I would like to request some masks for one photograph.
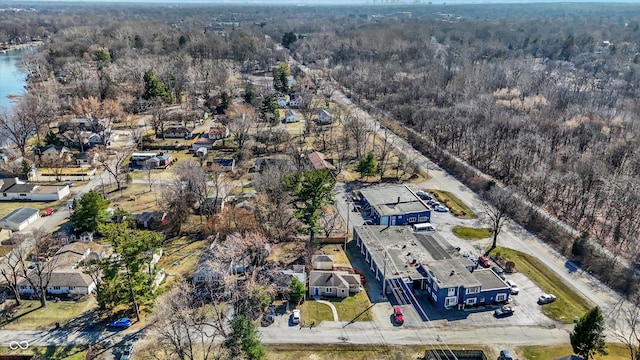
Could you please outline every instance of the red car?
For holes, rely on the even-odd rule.
[[[404,319],[402,311],[400,307],[396,306],[395,308],[394,306],[394,310],[393,317],[394,315],[394,320],[397,324],[401,325],[404,323]]]
[[[42,216],[48,216],[53,214],[54,210],[53,208],[48,208],[44,210]]]
[[[487,257],[488,256],[481,256],[478,260],[479,264],[485,268],[488,268],[492,265]]]

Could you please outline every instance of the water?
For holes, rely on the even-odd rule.
[[[9,51],[5,53],[0,53],[0,108],[10,108],[16,99],[11,99],[6,96],[10,95],[25,95],[26,76],[18,70],[18,64],[21,57],[34,51],[34,48],[20,49],[22,50]]]

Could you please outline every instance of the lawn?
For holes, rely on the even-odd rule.
[[[371,359],[386,360],[409,360],[422,359],[427,348],[433,348],[438,349],[439,347],[416,346],[406,345],[386,345],[334,344],[279,344],[277,345],[266,345],[266,360],[293,360],[304,359],[327,360],[367,360]],[[496,357],[491,355],[483,346],[471,345],[451,345],[450,349],[483,349],[488,359],[492,359]]]
[[[58,322],[63,326],[83,314],[94,311],[97,306],[94,299],[91,295],[87,301],[80,302],[68,301],[57,301],[59,302],[48,301],[46,308],[41,308],[39,301],[31,300],[24,300],[23,304],[12,319],[8,323],[5,319],[0,323],[0,327],[4,330],[44,330],[54,328],[56,322]],[[8,302],[14,302],[10,300]]]
[[[452,230],[453,234],[460,238],[469,240],[482,239],[490,237],[493,233],[490,228],[475,228],[459,226],[455,226]]]
[[[568,345],[542,346],[526,346],[518,349],[524,356],[527,360],[554,360],[569,355],[573,353],[571,345],[567,344]],[[629,355],[624,345],[616,343],[608,343],[607,346],[608,355],[603,356],[595,355],[592,360],[624,360],[629,359]]]
[[[336,307],[340,321],[352,321],[357,316],[366,310],[365,313],[358,317],[356,321],[370,321],[374,320],[373,312],[369,308],[371,304],[365,291],[361,291],[353,296],[350,296],[344,299],[333,298],[328,300]]]
[[[209,245],[206,240],[192,241],[187,237],[181,237],[172,241],[163,248],[163,255],[158,264],[159,267],[164,268],[167,275],[166,284],[173,282],[177,277],[186,278],[190,278],[193,270],[199,259],[201,254],[206,250]]]
[[[326,245],[321,248],[322,252],[327,255],[332,255],[334,258],[334,264],[339,265],[345,264],[344,265],[350,266],[350,262],[348,258],[344,252],[341,245]]]
[[[43,347],[39,346],[35,347],[30,347],[27,349],[21,350],[23,349],[12,350],[6,347],[0,347],[0,354],[5,355],[38,355],[41,359],[60,360],[84,360],[87,352],[83,347],[70,346],[59,347],[51,346]]]
[[[317,325],[324,321],[333,321],[333,315],[331,309],[328,305],[319,303],[313,300],[308,300],[296,307],[301,311],[301,318],[300,326],[308,326],[311,324]]]
[[[157,201],[159,198],[160,192],[157,185],[154,186],[154,191],[150,192],[148,184],[129,184],[122,192],[115,190],[115,187],[112,187],[107,195],[107,199],[111,202],[111,207],[115,209],[120,209],[135,213],[146,211],[152,211],[157,209]]]
[[[498,247],[492,253],[514,262],[518,271],[526,275],[544,291],[553,294],[557,297],[557,301],[542,306],[542,312],[550,318],[560,322],[569,324],[572,323],[575,316],[581,317],[587,311],[593,307],[589,302],[568,286],[548,268],[535,258],[529,255],[508,248]]]
[[[437,200],[445,205],[450,209],[452,214],[457,217],[464,219],[473,219],[478,217],[463,201],[458,198],[453,194],[447,191],[438,190],[434,189],[428,189],[427,192],[433,194]]]

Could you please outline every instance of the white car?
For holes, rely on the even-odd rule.
[[[449,210],[446,206],[440,205],[436,205],[438,206],[435,206],[434,210],[438,212],[448,212]]]
[[[552,294],[544,294],[539,297],[538,302],[540,304],[546,304],[554,302],[556,300],[556,296]]]
[[[293,324],[297,324],[300,323],[301,315],[300,310],[298,309],[294,309],[292,312],[292,322]]]
[[[519,289],[516,283],[512,281],[508,280],[506,282],[508,286],[509,286],[511,290],[511,294],[513,295],[517,295],[519,293]]]

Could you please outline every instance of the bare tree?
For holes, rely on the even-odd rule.
[[[628,352],[630,360],[638,360],[640,357],[640,309],[637,302],[639,300],[635,298],[633,302],[627,302],[623,300],[619,301],[612,312],[607,315],[608,324],[613,337],[622,343],[626,348]]]
[[[29,241],[33,243],[33,249],[29,255],[34,262],[31,270],[27,264],[27,259],[24,257],[20,257],[20,267],[25,280],[30,286],[38,298],[42,308],[47,306],[46,292],[53,273],[58,266],[57,261],[57,257],[50,257],[52,241],[50,234],[41,227],[32,231]]]
[[[489,191],[485,193],[486,202],[483,204],[485,209],[490,228],[493,234],[493,238],[492,245],[488,252],[496,248],[497,244],[497,238],[508,218],[508,212],[517,206],[514,189],[508,187],[504,188],[494,185]]]
[[[27,238],[26,234],[16,233],[9,239],[13,245],[9,253],[5,255],[5,263],[0,272],[13,294],[16,300],[16,305],[21,305],[21,300],[18,284],[19,280],[24,276],[21,265],[22,259],[26,257],[26,253],[28,252],[26,240]]]
[[[363,156],[364,148],[366,144],[366,140],[368,135],[370,131],[365,121],[358,117],[348,117],[343,120],[343,123],[345,132],[345,136],[349,136],[351,140],[355,142],[356,158],[359,159]]]
[[[216,337],[226,336],[225,330],[227,309],[225,305],[216,301],[210,305],[206,304],[203,298],[196,295],[195,285],[180,280],[173,288],[162,295],[154,309],[154,316],[151,322],[152,333],[165,352],[166,358],[185,360],[204,359],[220,359],[225,353]]]
[[[18,106],[11,114],[6,111],[0,111],[0,134],[4,139],[8,139],[16,145],[20,151],[23,158],[26,154],[26,146],[29,139],[36,133],[37,129],[34,125],[34,123],[22,113]]]
[[[153,103],[151,121],[150,125],[154,131],[155,138],[158,138],[160,134],[164,140],[165,136],[165,125],[169,119],[167,110],[161,102],[157,101]]]
[[[152,177],[154,168],[153,167],[152,163],[147,162],[144,166],[144,170],[146,175],[147,181],[149,185],[149,192],[153,191],[152,190]]]
[[[395,136],[387,127],[383,127],[382,134],[381,144],[377,147],[378,151],[378,167],[380,174],[380,180],[382,181],[385,172],[388,166],[390,158],[391,153],[394,146]]]
[[[239,160],[241,160],[245,154],[246,146],[248,142],[251,138],[249,132],[251,128],[255,122],[251,115],[247,115],[243,112],[239,117],[232,120],[228,123],[230,135],[232,135],[237,147],[237,155]]]
[[[100,154],[97,161],[100,165],[104,167],[105,171],[111,175],[114,179],[117,185],[117,189],[121,192],[122,197],[123,184],[126,180],[127,176],[127,172],[125,171],[128,167],[126,162],[129,158],[130,153],[130,149],[124,148],[119,152],[112,158],[108,157],[104,154]]]
[[[322,214],[319,219],[319,223],[322,228],[325,237],[330,237],[334,230],[338,230],[342,229],[342,224],[341,215],[335,209],[331,209],[327,208]]]

